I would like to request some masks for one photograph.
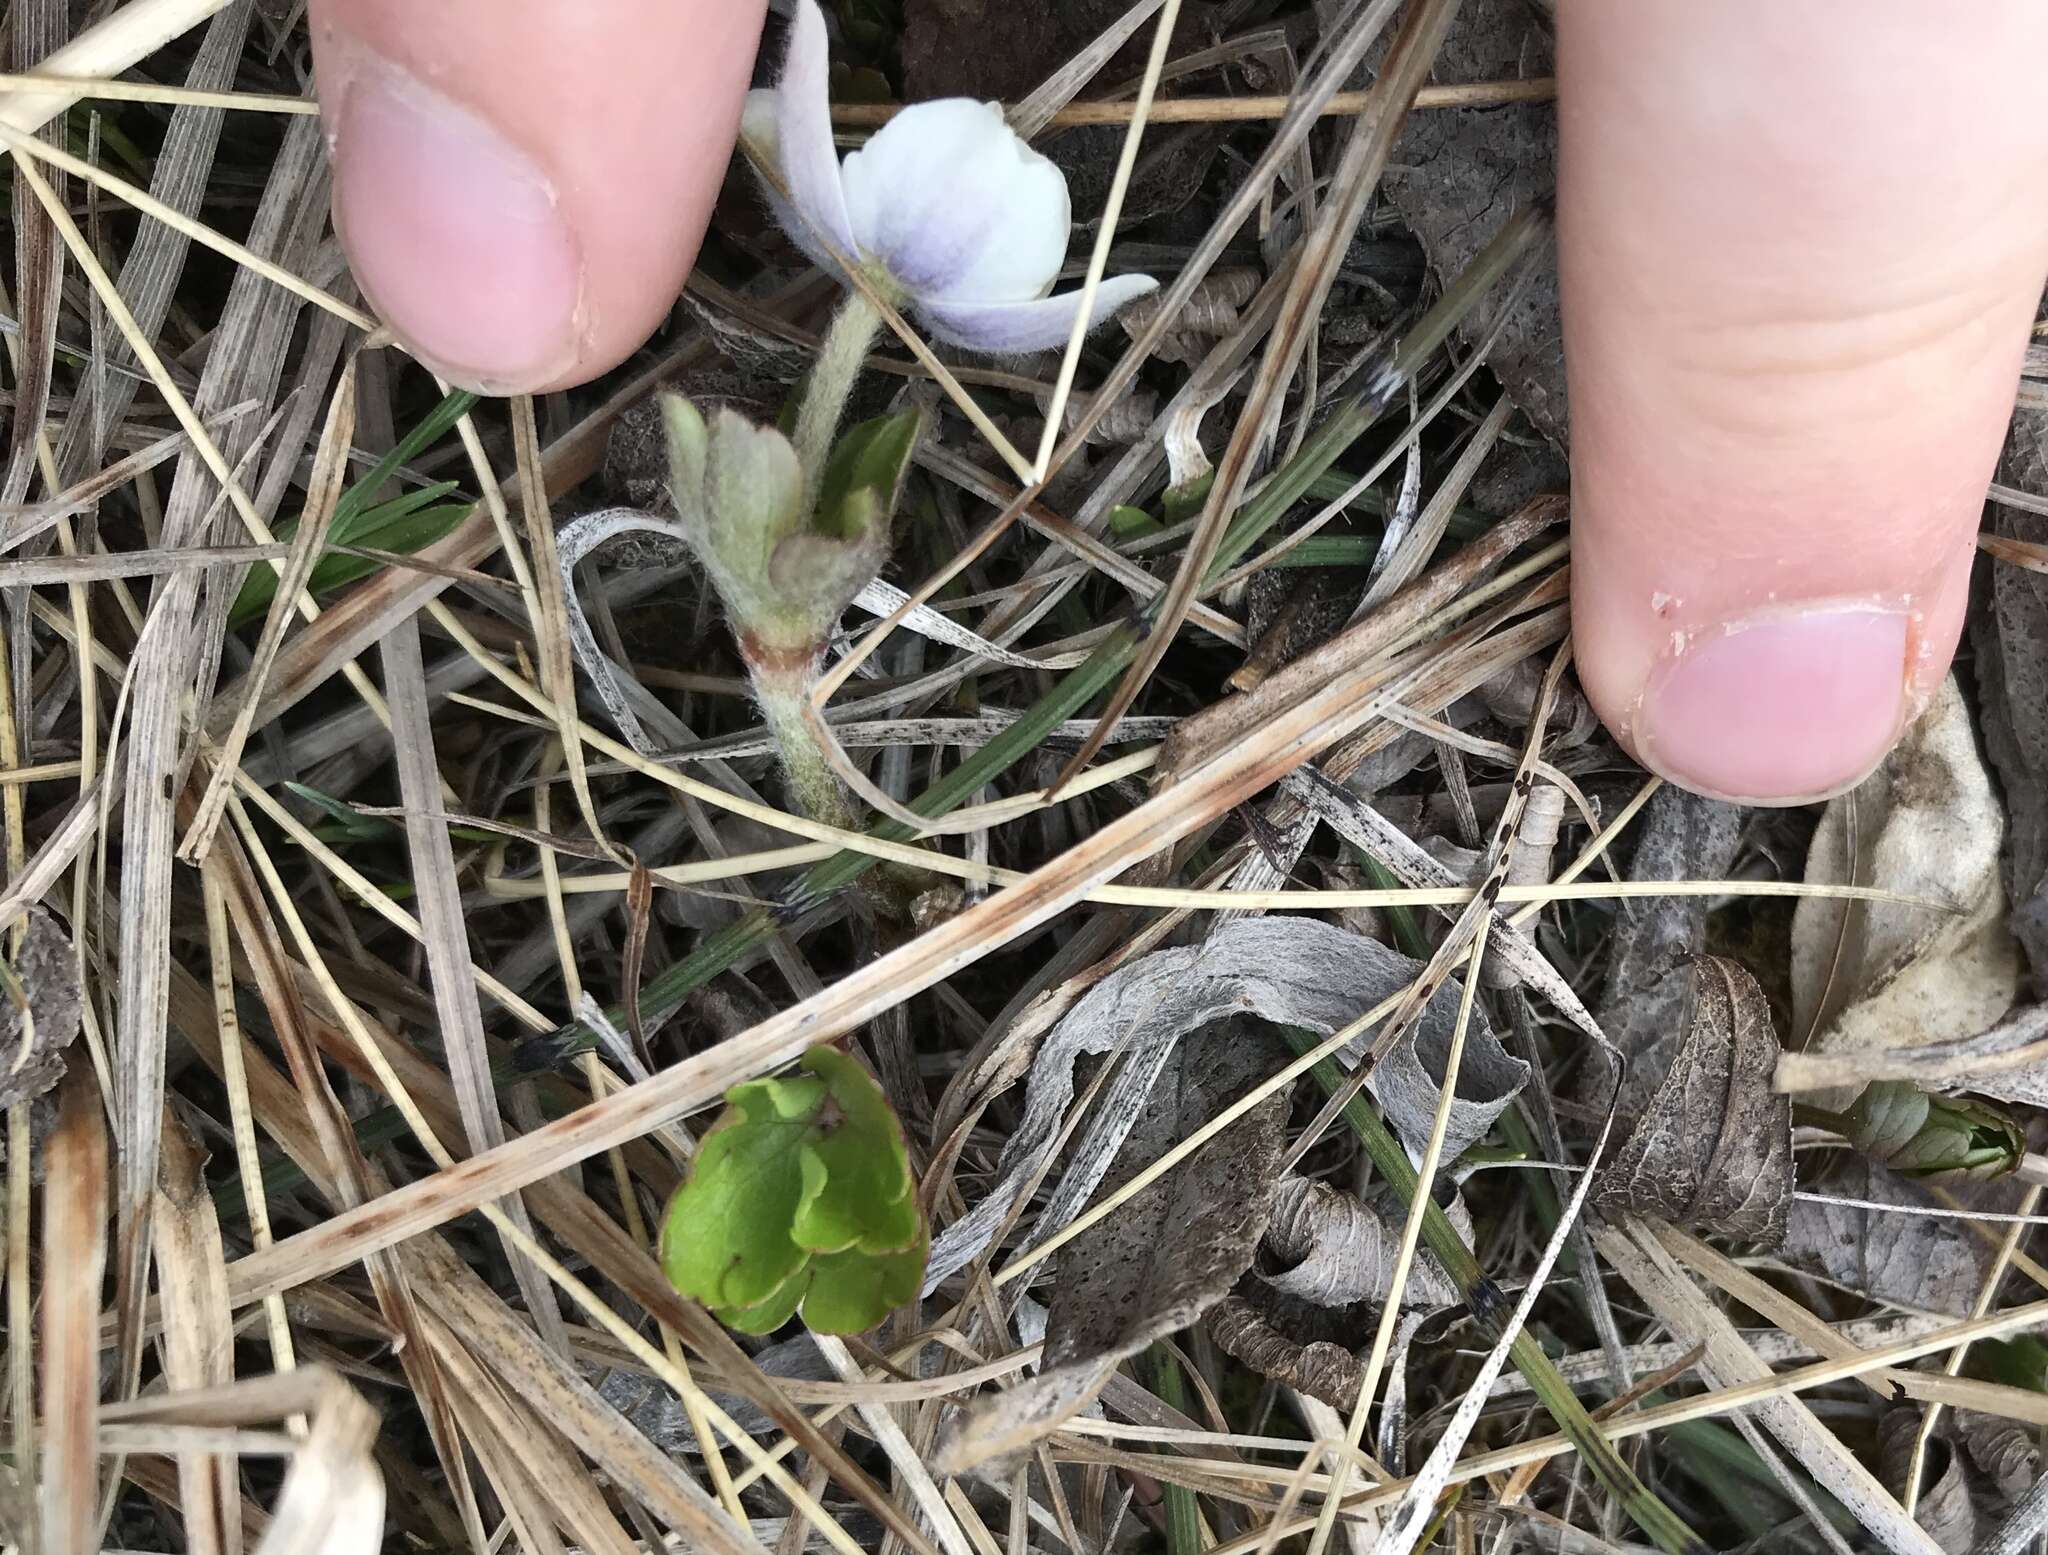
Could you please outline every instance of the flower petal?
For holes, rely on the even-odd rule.
[[[991,302],[1024,301],[1046,292],[1066,255],[1071,213],[1065,179],[1056,166],[1030,148],[1009,128],[997,106],[962,98],[919,103],[902,110],[845,162],[841,175],[853,233],[863,253],[880,261],[913,295]]]
[[[1018,302],[969,302],[920,297],[912,299],[915,311],[933,335],[949,344],[993,354],[1011,354],[1064,346],[1069,338],[1082,294],[1078,289],[1050,297]],[[1093,330],[1128,303],[1156,289],[1158,282],[1150,276],[1128,275],[1104,279],[1098,288],[1088,327]]]
[[[824,17],[815,0],[798,0],[790,32],[789,48],[775,92],[776,155],[799,224],[791,225],[786,211],[778,207],[777,216],[809,256],[819,258],[817,238],[850,255],[855,247],[830,123],[828,42]],[[802,224],[812,229],[800,235]]]

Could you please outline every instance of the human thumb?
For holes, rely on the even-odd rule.
[[[1965,7],[1930,7],[1913,0],[1562,0],[1558,7],[1560,118],[1559,243],[1573,438],[1575,655],[1585,687],[1610,727],[1649,768],[1691,789],[1757,803],[1795,803],[1851,787],[1879,761],[1945,674],[1961,628],[1976,530],[2048,262],[2048,118],[2039,111],[2038,62],[2048,55],[2048,8],[2034,0],[1977,0]]]
[[[618,364],[644,340],[674,302],[696,253],[727,166],[766,0],[312,0],[310,15],[320,98],[333,149],[335,219],[357,280],[372,307],[422,360],[449,379],[489,393],[536,392],[584,381]]]

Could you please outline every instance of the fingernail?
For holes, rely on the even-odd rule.
[[[1692,636],[1652,673],[1631,730],[1639,759],[1666,779],[1713,796],[1762,804],[1789,804],[1825,797],[1854,785],[1871,771],[1895,742],[1905,720],[1908,619],[1903,613],[1880,609],[1819,607],[1793,613],[1775,613]]]
[[[505,393],[544,384],[575,361],[581,325],[582,265],[578,245],[560,214],[551,184],[538,166],[479,116],[385,61],[367,58],[348,84],[334,138],[334,214],[356,277],[373,309],[428,366],[466,386]]]

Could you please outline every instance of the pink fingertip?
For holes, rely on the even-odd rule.
[[[1898,737],[1907,716],[1908,616],[1896,610],[1818,607],[1792,613],[1773,613],[1687,638],[1653,673],[1631,723],[1637,759],[1674,783],[1717,797],[1757,804],[1793,804],[1819,799],[1853,786],[1872,771]]]
[[[583,326],[583,266],[576,239],[563,219],[550,181],[533,161],[479,116],[382,59],[364,58],[349,84],[334,133],[334,215],[358,282],[373,308],[423,361],[454,382],[489,392],[514,392],[549,381],[576,360]]]

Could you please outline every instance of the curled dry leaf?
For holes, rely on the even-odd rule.
[[[1906,1080],[1938,1089],[1961,1089],[2007,1101],[2048,1107],[2048,1005],[2019,1006],[1990,1028],[1964,1038],[1876,1052],[1847,1050],[1830,1054],[1792,1053],[1780,1059],[1777,1083],[1782,1090],[1796,1092],[1890,1080]]]
[[[1082,1056],[1119,1051],[1126,1060],[1071,1157],[1035,1232],[1039,1238],[1069,1221],[1092,1196],[1145,1105],[1147,1094],[1177,1044],[1189,1033],[1243,1013],[1328,1036],[1410,985],[1422,965],[1378,943],[1307,918],[1257,917],[1220,924],[1201,945],[1157,951],[1117,969],[1085,994],[1047,1034],[1030,1066],[1023,1115],[1001,1157],[995,1185],[986,1198],[934,1240],[925,1292],[986,1249],[1021,1194],[1037,1179],[1054,1149],[1075,1090],[1075,1065]],[[1412,1152],[1419,1152],[1431,1128],[1460,997],[1456,984],[1447,984],[1366,1081],[1386,1117]],[[1474,1009],[1443,1150],[1449,1161],[1486,1133],[1526,1080],[1527,1066],[1507,1053],[1481,1013]],[[1378,1026],[1366,1029],[1344,1052],[1350,1060],[1368,1049]]]
[[[1370,1203],[1351,1193],[1318,1180],[1291,1175],[1280,1183],[1266,1235],[1267,1252],[1288,1265],[1282,1272],[1263,1277],[1275,1290],[1328,1307],[1366,1300],[1383,1301],[1391,1282],[1399,1249],[1403,1212],[1386,1194]],[[1464,1300],[1455,1283],[1432,1254],[1421,1249],[1400,1297],[1403,1306],[1449,1306]]]
[[[1288,1100],[1279,1092],[1256,1106],[1144,1191],[1079,1235],[1059,1259],[1039,1375],[977,1403],[958,1421],[939,1452],[944,1472],[956,1473],[1007,1458],[1047,1434],[1093,1399],[1120,1362],[1195,1321],[1225,1296],[1250,1265],[1273,1208]],[[1264,1079],[1281,1061],[1277,1047],[1244,1021],[1212,1025],[1178,1046],[1147,1107],[1116,1156],[1108,1181],[1112,1187],[1126,1183]]]
[[[1364,1379],[1364,1366],[1351,1351],[1323,1339],[1303,1343],[1278,1330],[1250,1301],[1235,1295],[1224,1298],[1207,1316],[1207,1329],[1217,1347],[1255,1372],[1341,1410],[1354,1406]]]
[[[1795,911],[1792,936],[1793,1046],[1831,1052],[1907,1048],[1971,1036],[2001,1018],[2013,1002],[2020,972],[1998,868],[2005,818],[1978,753],[1964,700],[1950,678],[1920,719],[1870,779],[1827,805],[1808,855],[1806,883],[1876,886],[1918,900],[1950,903],[1958,910],[1946,913],[1915,905],[1808,896]],[[1846,1106],[1854,1090],[1817,1097],[1822,1106]]]
[[[0,1107],[41,1096],[55,1085],[65,1071],[65,1052],[80,1030],[81,996],[75,951],[64,927],[40,907],[27,909],[26,928],[18,949],[14,947],[12,926],[0,934],[0,953],[11,975],[11,984],[0,992]]]
[[[1968,1555],[1975,1542],[1976,1518],[1960,1448],[1945,1425],[1927,1443],[1914,1519],[1948,1555]],[[1884,1482],[1902,1498],[1923,1413],[1918,1407],[1905,1406],[1889,1410],[1878,1423],[1879,1453]]]
[[[2011,823],[2006,875],[2013,931],[2027,954],[2036,996],[2048,1000],[2048,575],[1996,562],[1990,566],[1991,610],[1972,614],[1976,661],[1987,751],[2002,780]],[[2027,492],[2048,492],[2048,410],[2021,408],[2013,416],[1998,476],[2002,484]],[[1990,527],[2003,538],[2048,544],[2048,516],[1994,503]]]
[[[1628,1063],[1617,1105],[1623,1117],[1639,1116],[1671,1066],[1676,1050],[1695,1024],[1695,1001],[1701,985],[1691,962],[1705,951],[1709,897],[1685,895],[1623,901],[1616,915],[1612,956],[1599,1014],[1600,1023]],[[1720,879],[1726,877],[1734,859],[1745,813],[1741,807],[1697,796],[1668,784],[1659,789],[1647,807],[1628,878],[1635,881]],[[1589,1065],[1584,1102],[1604,1108],[1613,1089],[1613,1075],[1604,1063]]]
[[[1690,1018],[1669,1068],[1607,1170],[1596,1201],[1604,1212],[1627,1210],[1701,1230],[1772,1244],[1783,1238],[1793,1186],[1790,1100],[1770,1089],[1779,1049],[1766,997],[1752,976],[1734,961],[1710,956],[1694,963]]]
[[[2043,1470],[2042,1453],[2031,1428],[2000,1416],[1972,1410],[1958,1410],[1954,1424],[1971,1460],[2007,1504],[2027,1492],[2039,1479]]]

